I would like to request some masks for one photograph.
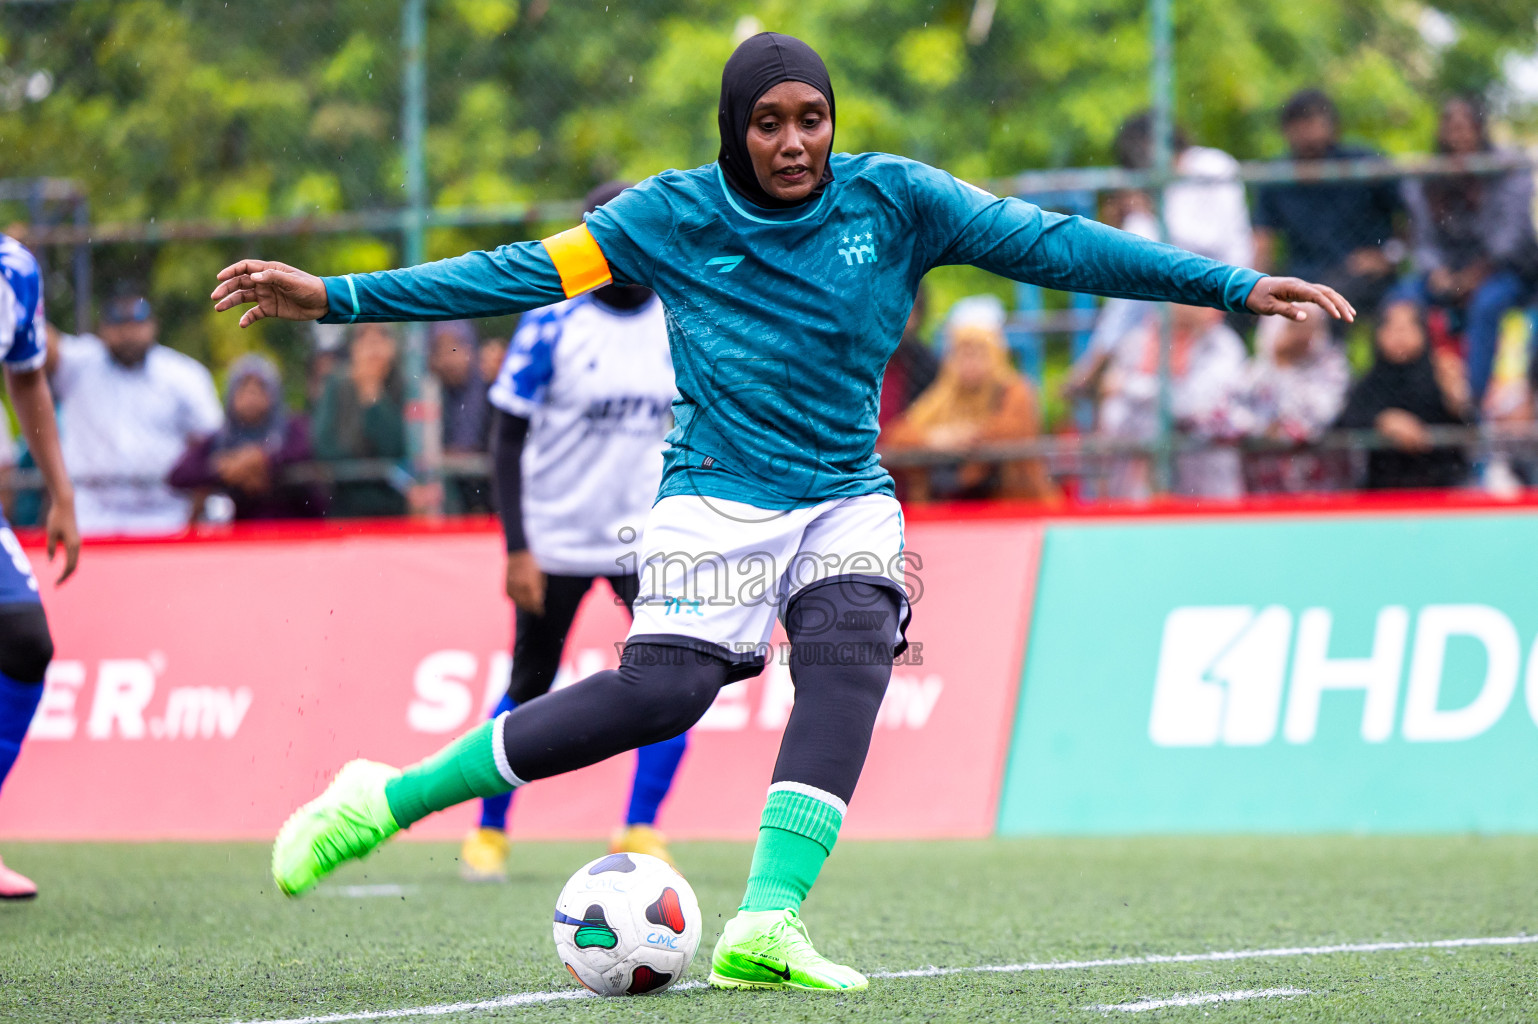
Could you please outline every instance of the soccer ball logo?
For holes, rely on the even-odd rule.
[[[694,892],[681,875],[662,860],[646,855],[622,853],[602,857],[578,869],[563,889],[555,907],[553,935],[558,955],[575,979],[588,989],[603,995],[637,995],[662,992],[683,976],[695,954],[701,938],[701,918]]]

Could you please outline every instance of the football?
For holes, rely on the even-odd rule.
[[[558,956],[576,980],[590,990],[605,996],[655,994],[666,990],[685,973],[697,950],[701,936],[701,917],[694,891],[680,873],[658,857],[620,852],[602,857],[581,867],[564,886],[555,906],[553,935]]]

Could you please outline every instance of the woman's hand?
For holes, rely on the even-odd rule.
[[[317,320],[328,312],[328,302],[324,283],[320,278],[279,262],[247,259],[227,267],[218,274],[219,284],[211,294],[217,312],[242,304],[256,303],[241,316],[239,326],[243,328],[263,318],[274,317],[291,320]]]
[[[1307,320],[1307,313],[1301,304],[1314,303],[1337,319],[1354,322],[1356,310],[1337,292],[1328,286],[1309,283],[1297,278],[1268,276],[1260,279],[1251,291],[1246,301],[1246,309],[1258,315],[1280,315],[1296,321]]]
[[[76,520],[72,497],[66,501],[55,500],[51,503],[46,519],[46,554],[51,563],[58,549],[62,548],[64,553],[64,565],[55,585],[61,585],[75,572],[78,564],[81,546],[81,539]]]
[[[1417,416],[1405,410],[1392,408],[1382,411],[1375,419],[1375,428],[1393,443],[1400,450],[1420,453],[1430,449],[1430,439],[1424,423]]]
[[[249,444],[215,456],[211,461],[216,475],[229,487],[253,495],[266,493],[271,487],[270,467],[266,455],[257,444]]]
[[[546,580],[531,551],[526,549],[508,553],[506,568],[506,593],[519,609],[537,615],[543,615]]]

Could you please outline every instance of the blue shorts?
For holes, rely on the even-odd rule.
[[[22,546],[4,517],[0,512],[0,605],[40,601],[38,584]]]

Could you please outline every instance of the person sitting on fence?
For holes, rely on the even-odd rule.
[[[1466,425],[1471,402],[1468,388],[1455,361],[1433,358],[1422,308],[1411,300],[1392,300],[1383,311],[1376,326],[1374,362],[1369,372],[1352,387],[1345,408],[1335,426],[1347,430],[1375,430],[1393,446],[1368,453],[1364,486],[1370,489],[1454,487],[1464,483],[1468,475],[1468,463],[1461,446],[1433,445],[1427,427]]]
[[[881,448],[886,451],[929,451],[958,452],[979,444],[1032,439],[1040,435],[1041,417],[1035,389],[1011,364],[1000,318],[965,314],[952,317],[946,353],[934,381],[902,416],[888,424],[881,434]],[[1057,494],[1041,459],[1018,459],[1000,462],[970,461],[897,471],[905,482],[907,499],[916,503],[936,499],[1020,498],[1049,500]]]
[[[1222,311],[1174,304],[1171,311],[1170,406],[1174,429],[1182,436],[1212,442],[1216,445],[1181,453],[1174,459],[1174,491],[1183,495],[1232,499],[1243,495],[1240,454],[1230,443],[1243,433],[1249,421],[1242,401],[1248,370],[1244,341],[1225,323]],[[1111,437],[1150,442],[1159,439],[1160,323],[1155,316],[1123,341],[1101,380],[1100,432]],[[1107,496],[1118,499],[1144,501],[1152,494],[1152,463],[1147,456],[1116,460],[1107,481]]]
[[[1494,362],[1503,315],[1529,298],[1538,279],[1538,243],[1533,224],[1533,172],[1525,167],[1493,174],[1453,174],[1406,182],[1405,199],[1411,212],[1416,276],[1400,294],[1460,314],[1466,339],[1467,378],[1474,416],[1479,416]],[[1446,155],[1467,156],[1495,151],[1488,133],[1485,106],[1480,97],[1466,96],[1449,100],[1442,108],[1437,137],[1436,152]]]
[[[1341,413],[1350,383],[1350,369],[1342,348],[1334,341],[1326,312],[1312,304],[1305,306],[1310,317],[1302,322],[1270,318],[1262,319],[1255,337],[1256,355],[1250,366],[1244,400],[1252,420],[1246,431],[1251,436],[1299,446],[1315,443]],[[1338,489],[1345,477],[1341,453],[1304,450],[1284,452],[1251,452],[1243,460],[1248,493],[1300,492]]]
[[[314,420],[314,448],[317,459],[338,462],[362,459],[402,461],[406,454],[403,385],[397,366],[397,341],[390,327],[379,324],[358,325],[350,339],[348,360],[329,377]],[[376,479],[341,479],[334,485],[330,513],[340,517],[389,516],[407,512],[406,494],[392,480]]]
[[[1376,308],[1395,281],[1396,265],[1404,246],[1394,236],[1394,218],[1402,207],[1399,184],[1394,180],[1297,181],[1264,185],[1258,189],[1255,210],[1257,267],[1282,266],[1283,272],[1328,282],[1360,308]],[[1323,91],[1308,88],[1293,95],[1282,108],[1279,121],[1292,159],[1302,161],[1357,159],[1378,156],[1371,149],[1341,144],[1338,108]],[[1279,242],[1285,246],[1285,255],[1277,253]]]
[[[232,501],[235,520],[252,520],[313,517],[322,514],[321,502],[315,488],[283,481],[285,468],[312,457],[308,424],[303,416],[291,415],[286,407],[279,370],[268,358],[253,354],[240,357],[229,369],[225,397],[225,425],[212,435],[189,446],[168,477],[170,486],[185,491],[225,494]]]

